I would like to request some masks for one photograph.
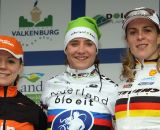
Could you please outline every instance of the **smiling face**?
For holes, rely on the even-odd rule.
[[[126,39],[128,46],[129,47],[131,52],[135,57],[141,61],[145,59],[146,60],[150,60],[154,59],[158,57],[158,41],[159,35],[157,31],[156,25],[151,21],[149,19],[139,18],[130,22],[127,27],[126,34]]]
[[[8,52],[6,51],[0,50],[0,86],[6,86],[13,85],[15,81],[16,77],[17,79],[18,74],[20,74],[22,69],[22,64],[21,64],[19,59],[16,58]]]
[[[68,62],[70,67],[74,69],[78,69],[81,70],[86,69],[93,65],[96,57],[97,51],[96,46],[92,41],[85,38],[76,38],[72,40],[68,43],[66,50],[66,54]]]

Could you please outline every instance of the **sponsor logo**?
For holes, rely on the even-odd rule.
[[[59,104],[63,104],[68,103],[66,104],[71,104],[71,103],[76,105],[80,105],[93,106],[94,104],[94,102],[99,102],[103,104],[103,105],[107,105],[108,103],[108,97],[103,98],[99,95],[95,95],[90,93],[87,91],[85,90],[87,89],[74,89],[69,87],[65,87],[68,89],[62,90],[63,89],[56,91],[56,87],[58,86],[54,85],[55,89],[55,91],[51,92],[51,95],[54,99],[54,103]],[[71,98],[70,95],[74,95],[78,98]],[[79,96],[82,97],[84,98],[79,98]]]
[[[96,21],[98,26],[101,26],[108,23],[112,21],[111,19],[107,19],[105,16],[101,15],[97,15],[93,17]]]
[[[98,26],[101,26],[105,24],[112,23],[121,23],[123,19],[124,15],[125,14],[121,13],[117,12],[118,13],[107,13],[104,15],[99,14],[93,17],[97,22]]]
[[[149,76],[153,76],[157,74],[157,70],[154,69],[149,72]]]
[[[1,45],[2,43],[5,44],[9,45],[13,47],[15,46],[9,41],[7,40],[4,40],[0,39]]]
[[[44,76],[44,73],[33,73],[29,74],[25,74],[22,76],[20,77],[23,78],[24,78],[31,82],[35,82],[39,80],[40,78]]]
[[[153,85],[155,82],[155,77],[148,77],[150,78],[146,78],[142,79],[140,83],[137,84],[139,85]]]
[[[28,47],[35,44],[35,45],[39,43],[40,41],[44,39],[46,41],[50,43],[53,43],[53,39],[54,37],[59,35],[59,29],[53,27],[53,16],[49,14],[48,16],[43,16],[44,18],[42,19],[42,15],[41,17],[43,11],[38,7],[38,0],[37,0],[33,2],[35,3],[34,4],[32,10],[30,11],[31,19],[28,19],[24,16],[19,16],[19,28],[16,30],[12,30],[11,32],[13,36],[17,37],[21,40],[22,46]]]
[[[41,79],[44,75],[44,73],[32,73],[28,74],[23,74],[25,75],[21,76],[21,79],[25,79],[30,82],[24,84],[24,82],[21,83],[23,84],[21,84],[19,89],[20,91],[21,92],[27,96],[35,102],[35,103],[40,104],[40,99],[42,90],[43,82]]]
[[[141,82],[137,85],[153,85],[155,83],[153,82]]]
[[[96,84],[90,84],[89,87],[92,88],[97,88],[99,86]]]
[[[13,127],[7,126],[6,124],[2,123],[0,125],[0,130],[6,129],[7,130],[15,130],[15,128]],[[4,128],[4,126],[5,126],[5,127]]]
[[[33,93],[38,92],[42,92],[43,81],[41,80],[40,79],[45,75],[42,73],[33,73],[29,74],[25,74],[20,78],[23,78],[27,80],[28,81],[29,81],[28,85],[26,82],[26,84],[22,84],[20,88],[20,91],[23,93],[31,93],[35,92]]]
[[[92,128],[93,124],[93,117],[91,113],[83,110],[67,110],[60,113],[60,114],[56,116],[52,123],[51,128],[51,130],[90,130]]]
[[[145,94],[150,93],[155,93],[160,92],[160,90],[156,88],[143,88],[141,89],[136,89],[132,91],[121,91],[120,90],[119,95],[127,95],[132,93],[135,94],[133,93],[137,94],[142,93],[147,93]]]

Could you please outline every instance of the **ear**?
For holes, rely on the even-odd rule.
[[[18,74],[20,75],[23,71],[23,64],[20,64],[19,70]]]
[[[160,34],[158,34],[157,43],[158,44],[160,45]]]
[[[127,37],[124,37],[124,43],[127,48],[129,48],[129,45]]]

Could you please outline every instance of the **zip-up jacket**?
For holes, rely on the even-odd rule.
[[[156,68],[156,66],[157,62],[155,61],[145,61],[143,64],[137,63],[136,67],[136,71],[135,80],[131,83],[125,82],[120,85],[119,93],[119,97],[116,103],[116,130],[159,130],[160,128],[160,72],[159,74]]]
[[[18,91],[16,86],[7,86],[3,87],[0,87],[0,130],[46,130],[46,116],[42,109],[31,100],[22,94]]]
[[[44,90],[42,94],[42,100],[43,104],[48,106],[48,129],[46,130],[112,130],[113,128],[112,122],[112,118],[114,114],[114,109],[117,93],[117,87],[115,83],[109,79],[101,75],[101,82],[100,77],[97,72],[94,66],[91,67],[85,70],[78,70],[72,69],[68,66],[65,72],[54,77],[45,84]]]

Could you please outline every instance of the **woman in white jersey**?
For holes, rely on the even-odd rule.
[[[127,53],[122,62],[123,67],[121,75],[123,79],[123,81],[120,85],[119,93],[119,97],[116,103],[116,124],[117,130],[159,130],[160,128],[160,69],[160,48],[158,40],[160,36],[159,21],[158,17],[155,11],[149,8],[143,7],[139,7],[141,8],[136,8],[130,11],[125,14],[122,28],[124,29],[125,33],[125,38],[127,45]]]
[[[108,78],[104,76],[100,75],[100,70],[99,72],[97,53],[98,55],[98,43],[101,36],[95,20],[91,18],[86,16],[87,17],[81,17],[69,22],[66,33],[64,43],[64,51],[66,55],[66,71],[63,73],[55,76],[47,82],[44,88],[42,95],[42,101],[43,105],[47,106],[48,125],[48,129],[55,130],[113,130],[112,120],[114,115],[114,111],[115,101],[117,95],[117,91],[116,84]]]

